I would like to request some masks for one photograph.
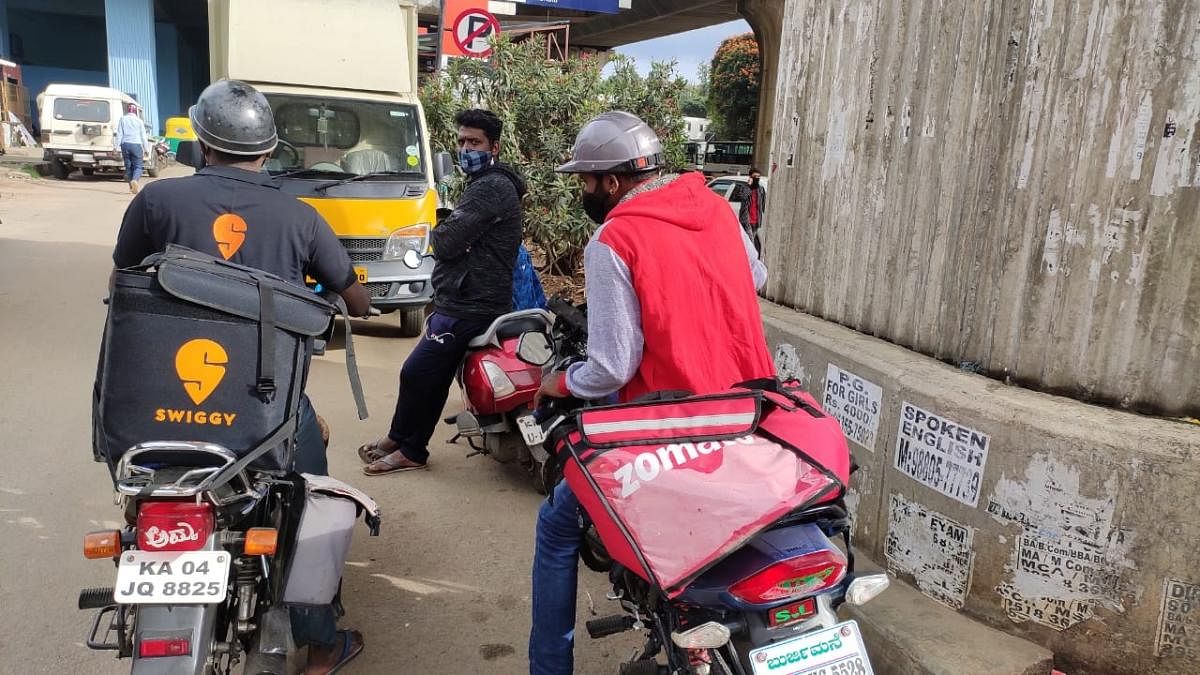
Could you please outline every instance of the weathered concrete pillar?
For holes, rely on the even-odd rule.
[[[758,43],[761,62],[761,80],[758,119],[755,137],[755,165],[763,171],[769,173],[768,161],[772,140],[772,121],[776,100],[776,89],[778,85],[778,63],[783,30],[784,3],[779,0],[737,0],[739,13],[750,23]]]
[[[1028,0],[785,0],[771,147],[778,169],[771,178],[764,249],[770,274],[764,316],[781,374],[801,380],[841,422],[861,465],[847,500],[854,509],[857,544],[922,593],[962,614],[1048,647],[1066,672],[1188,674],[1200,673],[1200,426],[1129,411],[1200,417],[1200,7],[1200,0]]]

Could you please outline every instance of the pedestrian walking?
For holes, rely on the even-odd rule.
[[[124,160],[125,170],[124,177],[129,186],[130,192],[136,194],[140,188],[139,181],[142,175],[143,167],[143,153],[148,144],[146,136],[144,122],[137,113],[138,109],[137,105],[132,103],[127,105],[127,112],[118,120],[116,135],[116,149],[120,151]]]

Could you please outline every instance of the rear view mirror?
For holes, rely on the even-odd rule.
[[[175,158],[178,163],[198,169],[203,168],[204,164],[203,154],[197,141],[181,141],[178,145]]]
[[[433,168],[435,181],[439,182],[448,176],[452,175],[454,168],[454,161],[450,154],[446,152],[439,152],[434,155],[433,162],[434,160]]]
[[[538,331],[529,331],[522,334],[517,349],[517,355],[523,361],[532,365],[543,366],[549,364],[553,357],[553,349],[549,339],[545,333]]]

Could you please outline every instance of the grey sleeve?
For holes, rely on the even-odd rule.
[[[744,228],[739,228],[745,251],[749,261],[755,289],[760,290],[764,286],[767,279],[768,272],[766,267],[759,257],[756,249],[747,232]]]
[[[594,237],[585,249],[584,256],[588,318],[588,339],[587,360],[570,367],[567,374],[567,386],[572,395],[584,399],[597,399],[605,397],[624,387],[633,377],[642,360],[644,342],[640,314],[640,304],[634,291],[629,270],[625,263],[611,248]]]

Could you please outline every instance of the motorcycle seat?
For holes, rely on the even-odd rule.
[[[528,331],[540,331],[549,333],[552,322],[549,313],[541,309],[531,309],[518,311],[498,317],[487,330],[470,341],[467,346],[472,349],[480,349],[490,345],[498,347],[501,340],[516,337]]]
[[[541,319],[533,317],[520,317],[502,324],[498,328],[496,334],[499,339],[507,339],[519,336],[526,332],[535,331],[545,331],[546,325]]]

